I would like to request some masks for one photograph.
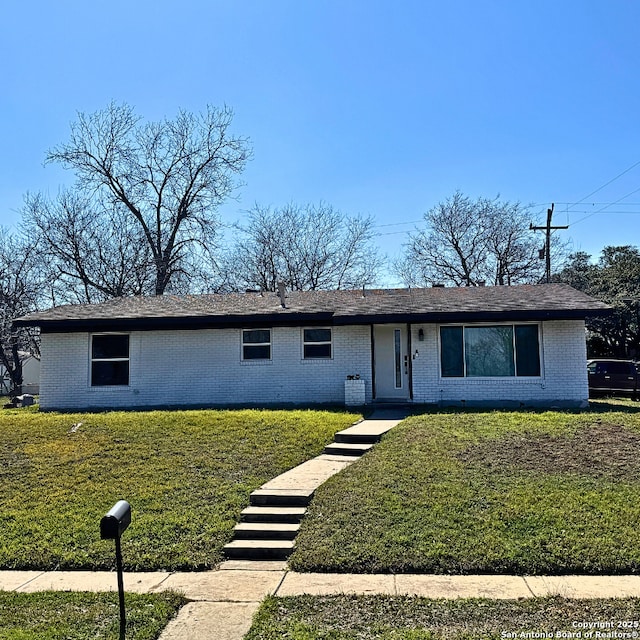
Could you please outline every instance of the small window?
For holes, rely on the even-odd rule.
[[[332,336],[330,328],[313,328],[303,330],[303,355],[304,359],[330,359],[332,356]]]
[[[91,386],[127,386],[129,382],[129,335],[113,334],[111,335],[93,335],[91,346]]]
[[[252,329],[252,330],[242,330],[242,360],[267,360],[271,359],[271,329]]]

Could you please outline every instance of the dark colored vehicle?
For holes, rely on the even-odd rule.
[[[638,371],[636,365],[632,360],[594,359],[587,362],[589,393],[591,397],[599,395],[628,395],[636,399],[638,393]]]

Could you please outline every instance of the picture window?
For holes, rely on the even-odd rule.
[[[540,377],[540,361],[538,325],[459,326],[440,326],[441,366],[442,377]]]

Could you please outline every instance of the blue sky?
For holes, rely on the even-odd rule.
[[[16,225],[24,193],[42,191],[53,194],[73,176],[54,165],[43,166],[46,150],[68,139],[69,126],[78,111],[92,112],[113,101],[130,103],[146,120],[174,116],[179,108],[195,111],[225,103],[235,111],[233,132],[251,138],[255,156],[244,173],[238,200],[225,204],[220,212],[227,222],[239,220],[254,203],[274,206],[323,200],[348,213],[373,215],[379,227],[379,250],[393,257],[425,211],[458,189],[471,197],[484,196],[533,203],[533,223],[541,223],[551,202],[556,202],[554,223],[571,225],[563,235],[575,248],[597,255],[605,244],[640,244],[640,4],[634,0],[394,0],[193,0],[113,0],[108,3],[67,0],[4,3],[0,24],[0,225]]]

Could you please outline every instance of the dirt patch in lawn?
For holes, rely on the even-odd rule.
[[[637,481],[640,476],[640,435],[616,424],[600,423],[590,425],[569,436],[558,436],[534,434],[512,434],[502,439],[486,441],[463,450],[457,456],[462,462],[497,472],[513,470],[550,474],[573,473],[617,481]]]

